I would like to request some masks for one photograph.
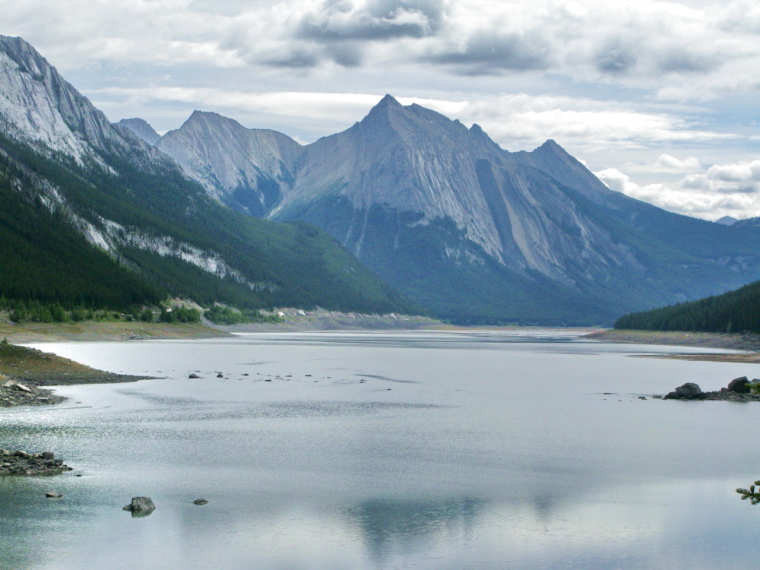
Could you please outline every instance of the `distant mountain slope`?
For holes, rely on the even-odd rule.
[[[714,222],[716,223],[724,225],[732,225],[738,222],[739,220],[731,216],[724,216]]]
[[[138,118],[132,118],[128,119],[123,119],[116,123],[120,126],[128,129],[150,145],[154,145],[161,137],[146,120]]]
[[[275,131],[259,129],[246,129],[237,122],[214,113],[195,111],[180,129],[169,132],[156,143],[157,147],[171,156],[194,178],[203,184],[210,194],[232,207],[261,218],[281,201],[283,193],[288,190],[294,181],[293,165],[302,150],[301,145],[284,135]]]
[[[615,329],[720,332],[745,332],[760,333],[760,281],[756,281],[738,289],[723,294],[694,301],[642,312],[633,313],[622,317],[615,322]]]
[[[32,47],[19,38],[0,37],[0,190],[5,208],[0,219],[0,263],[15,270],[0,277],[0,295],[33,299],[50,298],[69,304],[107,305],[149,302],[167,294],[188,296],[200,302],[222,301],[249,307],[280,305],[312,306],[372,312],[409,311],[415,307],[398,295],[323,232],[301,223],[278,224],[235,213],[212,198],[200,185],[188,178],[172,158],[141,140],[127,128],[112,124],[52,68]]]
[[[177,158],[191,176],[203,182],[208,191],[227,203],[234,193],[243,191],[254,207],[243,210],[278,220],[304,220],[323,228],[392,285],[438,315],[461,322],[513,322],[559,324],[611,323],[622,313],[722,292],[760,277],[760,228],[744,223],[731,227],[677,215],[610,190],[553,140],[530,152],[508,153],[495,144],[478,125],[468,128],[420,105],[404,106],[388,95],[362,120],[346,130],[302,147],[294,145],[251,149],[251,140],[261,141],[262,133],[216,115],[195,113],[182,128],[161,139],[156,146]]]

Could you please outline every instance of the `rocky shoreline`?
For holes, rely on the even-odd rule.
[[[0,345],[0,408],[24,405],[48,405],[61,403],[66,399],[57,395],[51,390],[42,387],[49,386],[96,383],[130,382],[149,378],[142,376],[136,376],[113,373],[94,369],[54,354],[23,346],[13,344],[3,341]]]
[[[55,475],[74,470],[63,463],[63,460],[55,458],[54,453],[47,451],[35,454],[19,450],[13,451],[4,449],[0,449],[0,476],[5,475],[18,475],[22,476],[39,475]]]
[[[726,387],[722,388],[718,391],[707,392],[703,392],[699,386],[695,383],[685,383],[663,397],[662,400],[703,400],[745,402],[760,401],[760,379],[756,379],[751,381],[745,376],[732,380]]]
[[[0,407],[9,407],[21,405],[43,405],[56,404],[65,400],[65,398],[54,394],[52,390],[40,388],[30,383],[26,384],[8,379],[0,374]]]

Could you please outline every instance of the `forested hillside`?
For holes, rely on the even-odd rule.
[[[141,171],[127,163],[118,164],[118,157],[108,157],[119,166],[119,176],[86,169],[64,160],[53,161],[0,135],[0,265],[0,297],[60,304],[66,308],[76,307],[125,309],[142,304],[153,304],[170,295],[191,298],[203,304],[222,302],[245,308],[281,306],[311,307],[317,305],[338,310],[376,312],[415,312],[415,307],[390,289],[322,231],[303,223],[278,224],[235,213],[209,199],[196,184],[183,178],[178,171],[164,175]],[[102,219],[106,211],[111,225],[161,242],[160,236],[169,236],[188,250],[212,252],[235,270],[221,276],[174,255],[167,255],[157,247],[148,247],[133,236],[108,235],[119,244],[117,252],[94,247],[82,230],[82,222],[107,236],[109,227]],[[67,198],[66,207],[55,204],[38,189],[42,185],[52,185]],[[78,225],[72,209],[81,217]]]
[[[736,290],[691,302],[679,304],[648,311],[629,314],[618,319],[614,325],[616,329],[656,330],[672,331],[743,332],[760,333],[760,280]]]

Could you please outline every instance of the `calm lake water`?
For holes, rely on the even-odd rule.
[[[0,567],[18,569],[195,569],[458,569],[757,568],[760,560],[760,508],[741,500],[734,490],[760,478],[760,404],[663,401],[649,398],[690,380],[711,391],[738,376],[760,377],[758,366],[631,357],[643,353],[700,352],[692,349],[595,343],[575,340],[570,332],[496,332],[251,334],[223,340],[45,344],[38,347],[110,371],[163,376],[135,383],[58,388],[69,400],[58,407],[0,410],[0,447],[54,451],[76,470],[59,478],[0,478]],[[150,496],[158,507],[149,517],[134,518],[120,508],[139,495]],[[44,492],[54,489],[64,494],[62,500],[45,499]],[[192,503],[201,496],[210,502],[203,507]]]

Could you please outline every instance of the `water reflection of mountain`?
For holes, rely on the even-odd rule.
[[[474,498],[465,497],[439,500],[368,499],[351,509],[348,514],[363,535],[368,555],[375,563],[382,564],[395,553],[403,556],[415,551],[429,547],[433,542],[455,539],[459,541],[466,540],[470,537],[480,515],[490,501]]]

